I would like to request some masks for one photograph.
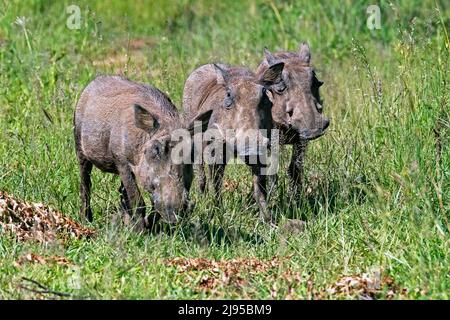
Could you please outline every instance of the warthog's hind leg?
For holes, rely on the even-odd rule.
[[[274,218],[268,207],[267,200],[267,176],[261,172],[263,167],[259,165],[252,165],[251,167],[253,176],[254,198],[259,208],[261,218],[265,221],[270,223],[274,223]]]
[[[90,205],[91,181],[91,173],[93,164],[89,161],[82,155],[78,154],[79,167],[81,180],[80,183],[80,188],[81,208],[80,212],[81,218],[84,218],[91,222],[93,221],[93,216],[92,211]]]
[[[134,175],[131,170],[128,166],[119,166],[118,169],[121,180],[121,185],[120,189],[121,197],[121,204],[124,210],[125,217],[125,221],[130,220],[132,221],[133,227],[136,231],[140,232],[145,229],[145,203],[139,191]]]

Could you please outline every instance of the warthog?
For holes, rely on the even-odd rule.
[[[186,81],[183,93],[183,106],[186,112],[197,114],[201,110],[213,110],[208,126],[207,133],[213,130],[219,133],[225,156],[221,158],[216,157],[216,162],[208,165],[210,176],[213,180],[214,192],[219,195],[226,164],[230,157],[226,151],[231,149],[232,155],[240,158],[250,165],[253,175],[254,197],[260,208],[261,215],[267,220],[272,220],[271,214],[267,211],[266,198],[266,177],[261,171],[264,164],[259,161],[249,161],[249,158],[254,157],[258,158],[261,154],[261,149],[268,146],[272,127],[272,115],[271,110],[272,104],[268,97],[266,88],[280,81],[284,64],[282,63],[272,64],[261,76],[265,85],[260,84],[250,70],[238,67],[231,67],[222,64],[218,65],[212,64],[203,65],[192,72]],[[201,164],[198,169],[200,188],[204,192],[206,184],[206,178],[203,166]],[[236,141],[247,141],[258,142],[259,147],[251,147],[246,143],[236,143]],[[233,135],[225,134],[233,130]]]
[[[261,63],[257,69],[256,74],[260,81],[264,83],[264,76],[267,70],[281,62],[285,64],[280,81],[272,85],[270,91],[272,94],[271,99],[273,103],[272,111],[272,115],[275,127],[280,129],[280,140],[281,144],[293,144],[293,149],[289,172],[295,186],[300,186],[302,181],[303,173],[303,163],[307,145],[309,141],[317,138],[324,134],[331,121],[323,115],[322,105],[322,101],[320,97],[319,90],[323,83],[317,79],[314,69],[310,64],[311,60],[311,54],[309,45],[305,43],[300,44],[298,52],[277,52],[272,54],[266,49],[264,50],[265,58]]]
[[[138,188],[138,183],[152,195],[153,206],[166,222],[173,223],[177,221],[177,214],[188,206],[188,194],[192,179],[192,164],[174,164],[171,160],[171,151],[174,147],[170,132],[179,128],[189,128],[193,131],[192,123],[187,124],[167,96],[152,86],[136,83],[120,76],[100,76],[91,82],[83,91],[76,107],[74,118],[74,129],[76,149],[81,177],[80,193],[82,202],[81,213],[91,222],[93,218],[90,203],[91,180],[90,175],[93,165],[103,171],[118,174],[121,180],[120,194],[122,206],[125,210],[125,218],[134,222],[137,229],[141,230],[146,226],[145,213],[145,204]],[[211,114],[210,110],[193,117],[193,121],[199,120],[206,124]]]

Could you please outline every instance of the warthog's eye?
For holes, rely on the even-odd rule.
[[[286,89],[287,87],[284,81],[283,80],[273,85],[273,87],[274,91],[278,94],[282,94]]]
[[[234,97],[231,91],[232,90],[227,90],[226,96],[224,100],[223,104],[225,108],[230,109],[232,106],[234,101]]]
[[[174,141],[170,140],[168,143],[168,148],[171,149],[175,147],[179,142],[178,141]]]
[[[160,156],[161,152],[161,147],[160,145],[156,143],[157,144],[152,145],[150,148],[146,149],[145,154],[148,159],[154,159]]]

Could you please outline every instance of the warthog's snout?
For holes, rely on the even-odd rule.
[[[175,206],[171,204],[169,204],[165,206],[165,214],[163,214],[163,220],[167,223],[172,225],[176,224],[179,220],[179,216],[176,213],[177,211]]]
[[[316,129],[308,130],[309,129],[298,130],[299,137],[303,140],[314,140],[320,137],[324,134],[330,123],[330,121],[327,117],[323,122],[322,127]]]
[[[188,201],[183,201],[180,206],[180,204],[170,203],[163,204],[159,201],[154,203],[156,211],[160,214],[164,222],[170,224],[175,224],[179,221],[181,220],[182,215],[186,212],[189,205]]]
[[[149,190],[151,192],[155,211],[162,217],[163,221],[169,224],[175,224],[180,221],[183,216],[187,213],[192,206],[190,203],[187,190],[180,184],[170,179],[161,178],[159,183],[156,188]]]

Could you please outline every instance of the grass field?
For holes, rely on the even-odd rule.
[[[18,1],[0,0],[0,189],[26,201],[46,203],[78,221],[79,200],[78,191],[79,178],[72,131],[72,117],[75,104],[84,86],[98,74],[123,74],[134,80],[150,83],[166,92],[180,109],[183,82],[194,68],[205,63],[217,61],[256,68],[262,58],[265,45],[271,50],[296,50],[299,42],[306,40],[310,43],[318,76],[323,81],[324,113],[333,119],[328,133],[310,145],[305,167],[308,185],[301,197],[292,199],[285,170],[280,170],[280,185],[271,202],[280,220],[280,227],[274,230],[257,219],[257,206],[251,201],[251,176],[246,166],[228,166],[223,206],[217,207],[211,195],[201,196],[195,183],[191,194],[197,205],[191,216],[174,230],[141,237],[114,223],[113,217],[119,206],[119,178],[93,170],[94,238],[42,244],[17,241],[7,234],[0,236],[0,299],[53,297],[21,288],[22,277],[30,278],[54,290],[71,294],[75,297],[125,299],[233,298],[278,299],[359,298],[368,296],[345,283],[347,277],[378,277],[381,283],[370,297],[402,299],[450,299],[450,85],[450,46],[449,37],[450,7],[447,1],[380,1],[381,29],[368,30],[366,7],[373,3],[362,1],[192,1]],[[81,10],[80,29],[68,29],[66,7],[75,3]],[[306,220],[303,232],[292,232],[283,227],[283,222],[293,218]],[[31,253],[43,257],[45,261],[17,263]],[[67,258],[68,265],[49,262],[54,256]],[[282,165],[286,167],[290,150],[285,148]]]

